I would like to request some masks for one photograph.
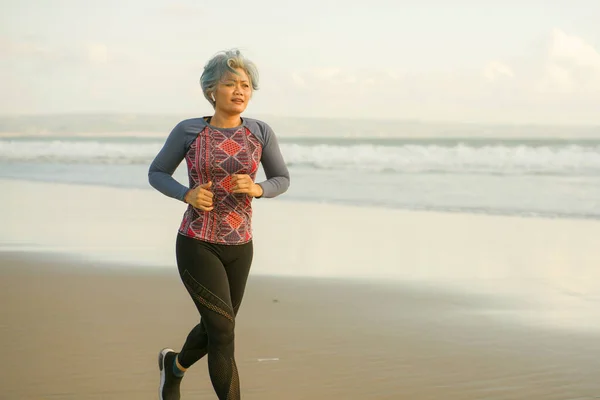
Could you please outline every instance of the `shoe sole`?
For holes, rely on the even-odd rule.
[[[164,362],[166,354],[170,352],[174,352],[175,351],[169,348],[164,348],[159,352],[158,357],[158,362],[160,373],[159,397],[159,400],[164,400],[162,393],[164,387],[166,376],[165,367]]]

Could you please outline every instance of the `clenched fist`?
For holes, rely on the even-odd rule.
[[[210,211],[214,209],[213,200],[214,194],[208,190],[212,185],[212,181],[201,185],[187,192],[184,201],[194,207],[204,211]]]
[[[241,174],[234,174],[231,181],[233,186],[231,191],[234,193],[244,193],[249,195],[253,197],[259,197],[263,195],[263,190],[261,186],[254,183],[249,175]]]

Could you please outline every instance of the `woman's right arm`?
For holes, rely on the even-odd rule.
[[[150,185],[165,195],[179,200],[184,201],[185,196],[189,188],[183,185],[173,178],[173,174],[185,156],[186,152],[186,133],[183,125],[179,122],[173,129],[159,152],[149,167],[148,178]]]

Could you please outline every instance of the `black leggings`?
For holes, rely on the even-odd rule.
[[[240,398],[240,384],[234,356],[234,335],[235,319],[242,300],[253,256],[253,242],[240,245],[219,245],[198,240],[178,234],[176,244],[176,256],[180,276],[201,315],[200,323],[191,330],[178,356],[181,367],[188,368],[207,354],[210,379],[219,400],[236,400]]]

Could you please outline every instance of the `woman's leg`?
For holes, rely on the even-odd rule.
[[[190,331],[180,352],[177,360],[180,366],[187,370],[189,368],[195,363],[207,354],[208,340],[208,336],[206,332],[206,328],[202,319],[191,331]]]
[[[229,250],[218,248],[223,246],[212,246],[219,257],[225,262],[224,266],[226,270],[230,288],[230,294],[235,317],[237,314],[242,301],[253,257],[253,247],[252,243],[248,243]],[[179,354],[178,361],[183,368],[187,369],[207,354],[208,338],[202,319],[190,332],[187,337],[181,352]]]
[[[234,338],[235,316],[243,295],[252,257],[252,243],[236,246],[214,245],[179,235],[177,241],[177,259],[181,278],[201,315],[201,323],[192,329],[178,357],[179,364],[184,368],[188,368],[205,354],[208,354],[209,374],[215,391],[220,399],[239,400],[239,380],[234,355]]]
[[[244,294],[253,258],[253,243],[249,242],[242,245],[236,245],[234,249],[227,249],[226,254],[223,246],[223,255],[224,265],[226,270],[229,283],[231,299],[234,312],[236,316],[241,305]]]

